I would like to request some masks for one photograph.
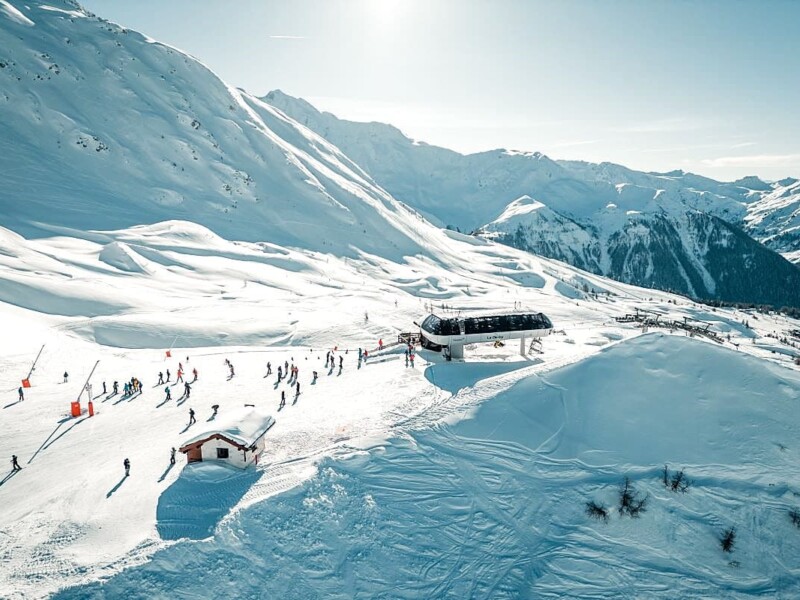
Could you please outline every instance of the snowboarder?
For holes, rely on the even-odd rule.
[[[68,381],[68,372],[65,371],[64,374],[63,379],[63,383],[67,383]]]
[[[167,369],[166,372],[166,380],[164,381],[168,382],[170,381],[171,375],[169,369]]]
[[[281,398],[279,406],[279,410],[281,410],[284,406],[285,408],[285,391],[282,390],[281,393]]]
[[[21,468],[18,462],[18,458],[17,455],[12,455],[11,464],[12,462],[12,471],[17,471],[21,470]]]
[[[190,395],[191,391],[191,387],[189,383],[187,382],[185,382],[185,390],[184,394],[187,399]]]
[[[125,477],[129,476],[130,472],[130,460],[127,458],[125,458],[123,463],[125,470]]]
[[[158,383],[159,385],[163,385],[164,383],[163,377],[163,373],[159,371],[158,376]]]
[[[173,465],[176,463],[176,451],[175,447],[171,447],[170,460],[170,464]]]
[[[219,405],[217,404],[211,406],[212,410],[213,410],[212,417],[215,417],[217,414],[219,407]]]
[[[169,386],[165,387],[166,396],[165,398],[165,402],[171,400],[171,391]]]
[[[24,392],[22,387],[19,387],[18,389],[19,401],[24,401]]]
[[[189,410],[189,425],[196,423],[195,413],[193,409],[191,407]]]
[[[271,362],[268,362],[267,365],[267,375],[271,375],[272,373],[272,371]]]

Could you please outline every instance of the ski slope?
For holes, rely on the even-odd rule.
[[[555,369],[580,364],[607,347],[624,348],[643,332],[633,324],[619,324],[613,318],[645,307],[671,318],[702,318],[731,343],[693,342],[709,354],[697,358],[737,372],[736,352],[783,380],[767,388],[763,377],[742,391],[746,399],[763,390],[767,404],[797,399],[798,383],[792,372],[793,347],[769,336],[798,325],[786,318],[704,308],[679,297],[624,285],[496,244],[450,232],[429,248],[436,261],[418,255],[397,263],[364,253],[359,258],[342,258],[278,245],[227,241],[199,225],[174,221],[114,231],[87,231],[29,240],[3,229],[0,257],[0,307],[6,334],[0,346],[2,404],[0,456],[18,455],[23,468],[0,485],[0,553],[7,568],[0,569],[0,591],[9,598],[47,597],[64,588],[110,578],[109,586],[63,592],[69,597],[115,597],[141,575],[153,586],[147,597],[171,597],[172,586],[211,585],[208,578],[181,566],[185,581],[176,582],[161,560],[186,559],[185,548],[208,548],[242,534],[278,540],[249,530],[251,516],[302,503],[327,505],[310,491],[327,485],[330,470],[391,462],[395,449],[412,452],[430,436],[438,436],[482,406],[502,405]],[[399,346],[375,354],[359,370],[355,356],[358,347],[374,349],[379,338],[391,345],[399,331],[409,331],[431,305],[438,312],[485,310],[543,310],[560,331],[544,340],[544,353],[521,357],[518,346],[468,348],[467,362],[441,363],[439,356],[423,352],[413,369],[405,366]],[[210,424],[212,403],[223,413],[250,403],[272,412],[277,422],[267,435],[267,450],[256,469],[242,473],[208,466],[169,465],[169,451]],[[68,418],[69,406],[97,360],[92,393],[135,376],[144,382],[144,393],[129,399],[97,396],[94,417]],[[189,399],[180,401],[180,385],[167,403],[156,374],[169,368],[174,381],[178,360],[200,372]],[[266,362],[299,364],[301,391],[296,403],[290,389],[266,375]],[[415,554],[394,537],[397,515],[386,520],[369,518],[372,540]],[[651,473],[660,466],[626,457],[612,459],[608,483],[627,470]],[[627,351],[660,363],[655,373],[669,374],[664,349],[644,344]],[[43,343],[45,347],[23,402],[17,402],[16,389]],[[261,577],[234,589],[279,597],[282,584],[268,588]],[[356,580],[327,578],[321,590],[353,595]],[[343,372],[324,370],[324,355],[335,347],[343,358]],[[628,386],[629,402],[648,394],[653,383],[644,379]],[[764,435],[794,451],[786,435],[764,422]],[[292,556],[282,545],[254,548],[261,557]],[[686,463],[708,470],[712,457],[702,449]],[[716,381],[694,381],[707,398],[716,398]],[[505,416],[476,419],[501,433]],[[737,487],[720,484],[719,496],[735,503]],[[280,530],[305,542],[322,533]],[[579,428],[573,435],[592,448],[598,441]],[[536,460],[549,461],[550,446],[530,450]],[[745,456],[737,469],[761,468],[761,463]],[[788,482],[795,471],[783,462],[775,467]],[[484,571],[467,563],[459,566],[481,581]],[[352,546],[345,542],[337,551],[348,565]],[[741,414],[725,418],[746,424],[759,415]],[[396,476],[412,482],[416,467],[404,475],[401,459]],[[798,419],[788,410],[780,421],[795,428]],[[123,478],[122,459],[132,460],[131,477]],[[189,407],[196,411],[198,424],[187,429]],[[228,381],[225,358],[234,363],[236,376]],[[277,413],[281,390],[287,391],[287,406]],[[442,575],[431,594],[449,589]],[[583,380],[583,374],[561,369],[567,379]],[[671,550],[690,563],[694,558],[676,546]],[[611,292],[594,299],[584,288]],[[482,526],[468,533],[479,543]],[[509,589],[521,590],[519,580],[512,577]],[[491,593],[476,582],[476,595]],[[320,372],[317,384],[311,385],[312,370]],[[198,569],[209,570],[198,553]],[[544,419],[538,408],[529,418]],[[339,461],[355,454],[357,463]],[[669,386],[682,379],[673,373]],[[558,428],[545,420],[539,427]]]

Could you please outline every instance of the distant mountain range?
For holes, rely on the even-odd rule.
[[[800,269],[758,241],[791,257],[800,252],[799,182],[790,180],[769,184],[752,177],[728,184],[685,173],[645,174],[616,165],[554,161],[540,154],[498,150],[468,156],[413,141],[389,125],[352,123],[318,111],[306,102],[275,91],[262,100],[227,84],[192,56],[90,14],[71,0],[0,0],[0,224],[29,236],[71,228],[82,231],[121,228],[175,219],[194,221],[229,239],[268,242],[341,256],[372,255],[398,260],[419,254],[431,255],[429,240],[443,235],[436,226],[473,232],[627,282],[668,289],[701,298],[800,306]]]
[[[274,90],[263,99],[331,142],[369,173],[379,185],[441,226],[475,233],[629,283],[676,291],[697,298],[797,306],[800,302],[800,269],[788,260],[800,261],[800,182],[792,178],[770,184],[752,176],[728,184],[682,171],[646,174],[616,164],[553,160],[541,154],[498,150],[467,155],[412,140],[390,124],[349,122],[318,110],[305,101]]]

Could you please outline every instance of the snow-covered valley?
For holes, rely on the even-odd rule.
[[[709,309],[674,296],[619,284],[497,244],[452,234],[440,243],[451,251],[447,271],[419,258],[396,263],[367,256],[351,259],[256,244],[227,242],[194,224],[172,222],[120,231],[24,240],[7,231],[0,283],[5,339],[2,345],[2,453],[19,455],[22,470],[3,481],[0,550],[5,561],[0,586],[10,598],[45,597],[66,586],[108,580],[62,592],[62,597],[208,597],[235,592],[246,597],[280,596],[515,597],[550,595],[672,595],[677,588],[689,595],[797,593],[794,556],[800,539],[787,514],[796,504],[799,375],[791,360],[797,349],[772,337],[798,325],[785,317]],[[389,346],[358,367],[357,348],[376,350],[378,338],[389,344],[427,311],[542,310],[560,332],[543,339],[543,353],[520,357],[518,346],[476,346],[461,363],[422,350],[415,367],[405,367],[401,346]],[[213,403],[224,413],[248,403],[273,412],[278,422],[267,435],[267,451],[254,472],[232,475],[229,468],[168,463],[169,450],[208,425]],[[613,515],[609,525],[584,515],[584,502],[594,498],[613,507],[615,490],[625,475],[651,496],[651,510],[635,522]],[[726,341],[721,344],[658,328],[641,338],[642,326],[614,320],[637,310],[653,310],[665,319],[700,318]],[[199,372],[190,398],[166,400],[156,374],[170,368],[174,378],[179,360]],[[660,487],[659,474],[664,462],[687,471],[695,483],[689,494],[676,496]],[[69,409],[96,359],[100,361],[93,378],[95,415],[69,418]],[[266,375],[266,362],[299,364],[302,392],[296,403],[289,387]],[[128,398],[98,394],[101,383],[133,377],[143,380],[145,393]],[[715,540],[725,526],[737,526],[741,547],[729,558]],[[22,402],[16,401],[16,389],[42,343],[45,348]],[[322,368],[324,355],[336,347],[343,371]],[[47,282],[48,295],[31,291],[32,281]],[[187,428],[188,408],[196,409],[199,423]],[[289,404],[278,413],[280,391],[288,391]],[[122,459],[132,461],[132,475],[123,478]],[[225,359],[236,365],[236,377],[228,380]],[[605,295],[582,292],[584,284]]]

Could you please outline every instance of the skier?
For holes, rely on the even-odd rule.
[[[179,371],[183,371],[183,366],[181,362],[179,362]]]
[[[300,384],[299,380],[296,384],[296,396],[299,396],[300,394]]]
[[[123,463],[125,470],[125,477],[129,476],[130,472],[130,460],[127,458],[125,458]]]
[[[268,362],[267,365],[267,375],[271,375],[272,373],[271,362]]]
[[[412,351],[409,355],[410,364],[413,369],[414,366],[414,354]]]
[[[21,468],[18,462],[18,458],[16,455],[12,455],[11,464],[12,462],[12,471],[17,471],[21,470]]]
[[[19,402],[24,401],[24,394],[22,386],[21,388],[20,386],[18,390],[19,398]]]
[[[379,350],[382,350],[383,346],[383,340],[381,339],[380,338],[378,344]]]
[[[104,380],[103,383],[103,392],[102,392],[104,395],[107,394],[106,382]]]
[[[193,409],[191,407],[189,410],[189,417],[190,417],[189,421],[189,425],[196,423],[195,413]]]
[[[285,361],[284,366],[284,373],[288,374],[289,370],[289,365],[288,361]]]
[[[315,384],[317,380],[318,376],[318,375],[317,371],[313,371],[313,377],[312,384]]]
[[[213,410],[212,417],[215,417],[217,414],[219,407],[219,405],[217,404],[211,406],[212,410]]]
[[[171,377],[169,369],[166,369],[166,378],[165,382],[169,382]]]
[[[171,391],[169,386],[165,387],[166,396],[165,398],[165,402],[171,400]]]
[[[191,391],[191,387],[189,383],[187,382],[185,382],[185,390],[184,394],[187,399],[190,395]]]
[[[363,353],[363,358],[365,363],[368,357],[368,350],[365,349]]]
[[[363,353],[362,352],[362,348],[359,347],[358,350],[358,360],[361,361]]]
[[[183,382],[183,373],[181,369],[179,369],[177,373],[176,382]]]
[[[278,411],[279,410],[281,410],[284,406],[285,408],[285,391],[282,390],[281,393],[281,398]]]
[[[163,385],[164,383],[163,377],[163,373],[159,371],[158,376],[158,383],[159,385]]]
[[[278,380],[277,378],[278,383],[280,383],[282,379],[282,368],[279,364],[277,374]]]
[[[340,354],[339,359],[339,370],[341,371],[343,367],[343,358]]]
[[[67,383],[68,381],[68,372],[65,371],[64,374],[63,379],[63,383]]]
[[[173,446],[171,449],[170,458],[170,464],[173,465],[176,463],[176,450]]]
[[[193,376],[195,382],[198,378],[198,372],[196,368],[193,368]]]
[[[231,379],[235,374],[234,369],[233,363],[229,364],[230,374]]]
[[[115,381],[113,383],[113,393],[114,395],[118,394],[118,383],[119,382]]]

